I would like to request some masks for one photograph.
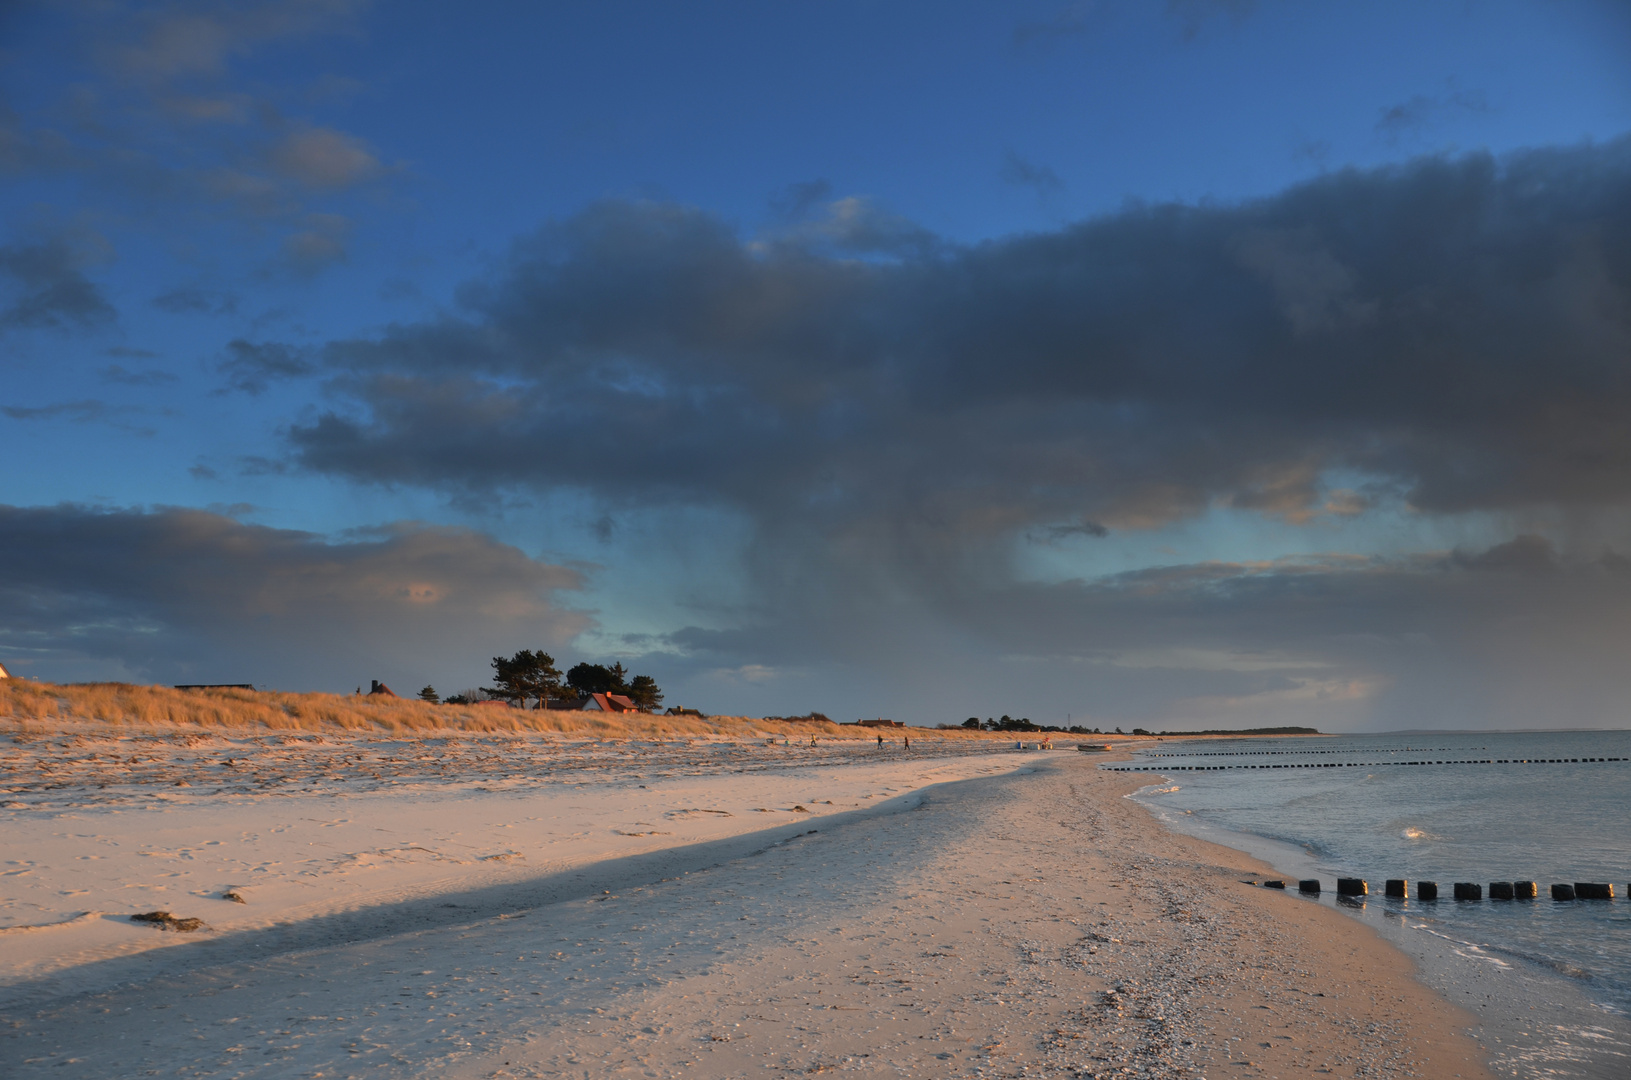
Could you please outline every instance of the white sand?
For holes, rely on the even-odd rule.
[[[360,791],[306,760],[313,750],[300,743],[275,744],[271,751],[222,738],[211,754],[187,758],[149,741],[142,752],[156,768],[151,781],[113,794],[61,788],[7,811],[0,886],[0,1005],[22,984],[37,995],[44,976],[56,990],[89,988],[73,974],[95,961],[184,944],[188,937],[131,922],[130,914],[157,910],[203,919],[214,934],[239,932],[554,874],[599,861],[763,831],[772,836],[814,828],[827,816],[882,804],[930,784],[1013,768],[1016,755],[938,758],[860,744],[817,748],[820,766],[799,768],[810,749],[735,742],[654,744],[538,743],[558,755],[574,751],[577,769],[521,776],[477,775],[436,746],[418,774]],[[302,774],[279,790],[232,793],[173,786],[217,755],[255,762],[286,777],[304,765]],[[364,746],[402,757],[410,744],[375,738],[328,741],[315,750],[330,757]],[[759,772],[727,771],[709,759],[723,755],[754,762]],[[605,777],[607,768],[626,774],[632,758],[640,773]],[[244,904],[221,899],[231,890]]]
[[[879,761],[848,747],[828,765],[760,770],[779,749],[737,747],[735,763],[704,766],[712,748],[654,751],[642,767],[581,784],[524,781],[499,792],[437,773],[395,793],[186,797],[157,811],[124,806],[19,810],[7,826],[7,915],[13,925],[94,910],[120,914],[153,906],[206,918],[213,930],[181,936],[102,917],[55,929],[0,933],[10,1002],[0,1009],[0,1075],[24,1077],[198,1076],[709,1077],[815,1074],[1066,1076],[1484,1075],[1460,1014],[1408,979],[1409,963],[1360,925],[1324,907],[1241,883],[1258,869],[1243,855],[1156,829],[1141,809],[1119,797],[1144,779],[1098,771],[1087,754],[1039,753],[908,759],[892,749]],[[212,898],[226,886],[242,886],[246,906]]]

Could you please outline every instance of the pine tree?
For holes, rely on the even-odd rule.
[[[648,675],[637,675],[630,682],[627,695],[634,704],[643,711],[653,711],[660,703],[664,696],[654,678]]]
[[[561,674],[556,667],[552,656],[542,651],[520,650],[511,658],[495,657],[491,660],[497,686],[487,691],[495,696],[516,702],[524,707],[528,699],[537,699],[537,707],[547,709],[550,697],[560,698]]]

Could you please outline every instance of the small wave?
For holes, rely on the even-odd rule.
[[[1492,953],[1498,953],[1517,958],[1573,979],[1584,982],[1595,981],[1592,973],[1561,960],[1541,954],[1504,946],[1486,944],[1481,947]]]
[[[1408,920],[1404,920],[1406,925],[1450,943],[1453,951],[1466,958],[1484,960],[1502,967],[1510,967],[1497,954],[1518,959],[1550,970],[1556,973],[1581,982],[1591,982],[1595,980],[1592,973],[1553,957],[1505,946],[1486,943],[1475,943],[1432,928],[1419,922],[1413,924]]]
[[[1409,841],[1431,839],[1431,834],[1424,829],[1414,826],[1410,826],[1401,830],[1399,834],[1400,838]]]

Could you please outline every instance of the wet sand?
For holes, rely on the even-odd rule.
[[[636,750],[622,745],[537,750],[563,766],[543,776],[497,762],[477,776],[392,750],[400,775],[350,779],[330,756],[288,795],[251,781],[243,791],[65,786],[12,793],[5,854],[4,926],[50,921],[15,902],[26,880],[37,901],[79,864],[150,865],[180,877],[107,875],[100,888],[135,887],[126,909],[97,900],[94,928],[118,938],[16,950],[13,944],[79,935],[85,927],[0,932],[0,1071],[9,1076],[755,1076],[830,1072],[930,1076],[1484,1076],[1481,1051],[1463,1032],[1475,1022],[1414,982],[1405,957],[1341,913],[1246,883],[1266,870],[1238,852],[1163,831],[1125,795],[1145,779],[1100,771],[1090,754],[945,751],[832,747],[823,760],[789,758],[790,747],[690,745]],[[167,858],[96,848],[131,820],[174,831]],[[161,897],[176,916],[202,915],[211,928],[188,935],[129,925],[124,911]],[[258,890],[236,874],[258,859],[281,884]],[[294,748],[276,767],[282,776],[317,759]],[[219,746],[184,766],[216,776]],[[416,835],[431,855],[393,855]],[[241,884],[247,905],[208,894]],[[384,852],[371,867],[346,856]]]

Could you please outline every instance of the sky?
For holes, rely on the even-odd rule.
[[[319,0],[0,3],[0,663],[49,681],[244,682],[284,690],[487,686],[490,658],[526,647],[654,675],[671,704],[730,714],[888,717],[924,725],[1008,714],[1042,723],[1166,730],[1306,724],[1326,730],[1627,726],[1631,694],[1631,7],[1606,0],[912,2],[488,4]]]

